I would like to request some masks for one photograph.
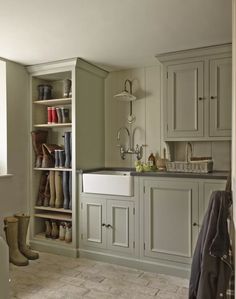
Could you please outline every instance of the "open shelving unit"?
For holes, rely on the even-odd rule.
[[[63,146],[64,142],[63,136],[65,131],[70,131],[72,138],[72,159],[71,168],[35,168],[35,155],[31,142],[30,155],[30,212],[31,217],[30,230],[30,244],[33,249],[43,251],[70,256],[77,257],[79,253],[78,235],[79,229],[79,213],[77,177],[77,169],[104,167],[104,79],[108,73],[98,67],[78,58],[36,65],[27,67],[30,77],[30,101],[31,109],[30,116],[31,132],[35,130],[45,130],[49,133],[47,143]],[[61,208],[59,209],[50,207],[38,206],[36,204],[39,188],[40,179],[43,172],[50,172],[48,171],[69,172],[72,179],[72,209],[68,210]],[[45,220],[50,219],[58,222],[63,221],[72,223],[72,242],[68,243],[58,240],[51,239],[45,237]],[[70,123],[58,123],[48,124],[47,113],[47,107],[65,107],[70,109]],[[52,85],[52,99],[44,100],[38,100],[38,91],[37,86],[41,84],[48,84]],[[72,83],[71,97],[64,98],[63,79],[70,79]]]

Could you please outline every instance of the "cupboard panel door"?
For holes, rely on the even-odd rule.
[[[83,241],[86,245],[104,248],[106,247],[106,229],[104,225],[102,225],[106,223],[106,204],[105,200],[92,198],[91,199],[87,199],[83,200],[83,207],[82,211],[83,223]]]
[[[215,59],[210,61],[210,136],[231,136],[231,132],[232,96],[232,62],[231,58],[223,58],[221,59]]]
[[[130,253],[134,250],[134,220],[133,209],[134,205],[132,202],[108,200],[107,205],[107,224],[110,225],[107,230],[108,234],[108,249],[116,250],[118,251]]]
[[[167,69],[168,74],[167,87],[167,97],[168,103],[167,107],[168,123],[167,133],[168,137],[199,137],[204,135],[203,123],[204,121],[204,103],[203,99],[204,95],[204,82],[203,84],[204,76],[203,74],[204,70],[204,62],[195,62],[191,63],[185,63],[177,65],[170,65]]]
[[[203,186],[203,199],[202,208],[199,214],[199,224],[201,225],[210,200],[210,195],[211,197],[212,192],[216,191],[225,190],[226,184],[226,182],[216,182],[218,183],[210,182],[205,182]]]
[[[198,224],[198,184],[194,183],[190,183],[161,181],[157,182],[147,183],[145,197],[145,255],[151,257],[156,257],[179,261],[189,261],[192,256],[193,251],[198,232],[198,228],[194,223]]]

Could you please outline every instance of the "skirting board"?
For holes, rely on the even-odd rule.
[[[54,254],[77,258],[78,257],[76,249],[68,246],[61,246],[57,244],[45,244],[45,242],[43,242],[35,240],[31,240],[30,243],[30,245],[33,250],[45,252]]]
[[[145,271],[155,272],[157,273],[176,276],[189,279],[190,275],[190,270],[187,266],[185,267],[160,263],[144,260],[132,258],[123,257],[109,254],[105,253],[97,252],[81,249],[78,250],[78,254],[77,256],[100,261],[105,262],[111,263],[123,266],[139,269]]]

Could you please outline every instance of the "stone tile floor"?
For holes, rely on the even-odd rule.
[[[153,298],[160,299],[186,299],[188,291],[188,280],[129,268],[82,258],[77,259],[44,253],[40,253],[40,260],[34,261],[30,261],[30,265],[26,267],[22,267],[10,266],[11,284],[11,299],[75,299],[79,298],[92,299],[114,299],[118,298],[125,299],[149,299]]]

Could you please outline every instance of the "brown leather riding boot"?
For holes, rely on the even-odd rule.
[[[42,144],[47,142],[48,131],[37,130],[31,132],[32,139],[32,143],[36,158],[35,161],[35,166],[36,168],[40,168],[42,165],[43,152],[42,149]]]
[[[44,194],[47,181],[47,172],[43,172],[41,176],[39,186],[38,197],[36,202],[36,206],[42,206],[44,202],[44,198],[45,196]]]

